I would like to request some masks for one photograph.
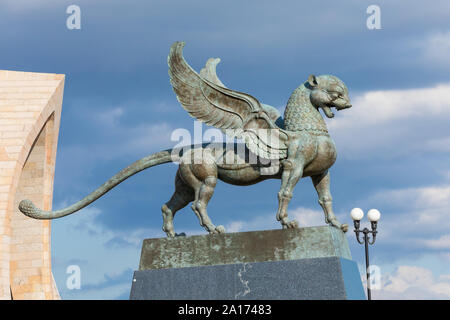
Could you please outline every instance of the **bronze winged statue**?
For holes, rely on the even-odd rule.
[[[219,79],[216,74],[216,66],[220,59],[210,59],[198,75],[185,60],[182,54],[184,42],[176,42],[172,45],[168,59],[170,81],[181,105],[194,118],[244,141],[246,149],[244,154],[232,150],[235,154],[231,161],[224,161],[224,150],[216,145],[194,145],[180,152],[169,149],[145,157],[125,168],[83,199],[64,209],[53,211],[44,211],[39,209],[29,200],[22,200],[19,205],[19,210],[27,216],[38,219],[53,219],[68,215],[77,211],[88,205],[129,177],[145,169],[161,164],[177,161],[179,165],[175,180],[175,191],[170,200],[162,206],[163,228],[168,237],[175,237],[173,219],[176,212],[192,202],[192,209],[197,216],[201,224],[210,234],[226,232],[223,226],[214,226],[207,213],[207,205],[212,196],[218,179],[234,185],[251,185],[267,179],[281,179],[281,188],[278,194],[279,207],[276,217],[281,223],[283,228],[297,228],[297,222],[288,220],[287,207],[292,197],[294,187],[302,177],[310,177],[318,194],[319,202],[324,211],[326,223],[347,232],[348,226],[339,222],[333,212],[330,190],[330,175],[328,169],[334,164],[337,154],[335,145],[328,132],[325,122],[320,113],[321,108],[328,118],[335,117],[331,109],[341,110],[351,107],[347,88],[341,80],[331,75],[309,76],[308,80],[295,89],[288,101],[283,120],[277,109],[261,103],[251,95],[228,89]],[[269,165],[260,159],[267,159],[281,165],[272,167],[272,171],[267,171]],[[249,161],[249,154],[253,154],[258,161]]]

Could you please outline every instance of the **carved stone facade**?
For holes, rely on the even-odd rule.
[[[52,204],[54,171],[64,86],[64,75],[8,71],[0,70],[0,299],[60,299],[51,270],[50,221],[32,219],[25,216],[17,209],[19,200],[26,198],[31,199],[47,210],[51,210]]]

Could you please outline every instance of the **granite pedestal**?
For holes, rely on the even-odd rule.
[[[218,299],[222,300],[237,299],[366,299],[357,265],[352,260],[346,237],[338,228],[325,226],[295,229],[247,232],[154,239],[146,239],[143,243],[139,270],[134,273],[130,299]]]

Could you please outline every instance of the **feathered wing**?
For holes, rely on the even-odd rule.
[[[216,71],[217,64],[221,61],[220,58],[211,58],[207,60],[204,68],[201,69],[200,73],[200,77],[209,81],[215,84],[224,88],[227,88],[218,77]],[[268,115],[276,125],[280,128],[284,129],[284,121],[282,117],[280,112],[275,107],[265,104],[261,103],[261,106]]]
[[[202,71],[203,77],[196,73],[187,63],[181,53],[185,42],[176,42],[172,45],[168,59],[170,80],[178,100],[186,111],[193,117],[211,126],[224,130],[226,134],[243,139],[247,147],[254,153],[261,157],[268,159],[281,159],[287,157],[287,144],[288,136],[286,132],[278,127],[263,108],[258,100],[250,95],[225,88],[218,78],[215,72],[215,67],[219,60],[215,59],[208,61],[206,68]]]
[[[204,68],[201,69],[200,73],[200,77],[209,81],[215,84],[224,88],[227,88],[221,81],[218,77],[216,71],[217,64],[221,61],[220,58],[211,58],[207,60],[207,61]]]

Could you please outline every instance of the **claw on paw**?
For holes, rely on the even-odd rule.
[[[298,222],[295,220],[291,220],[293,221],[282,222],[283,228],[284,229],[298,228]]]
[[[209,233],[212,234],[218,234],[225,233],[225,227],[222,225],[220,225],[216,227],[212,226],[209,229]]]

